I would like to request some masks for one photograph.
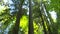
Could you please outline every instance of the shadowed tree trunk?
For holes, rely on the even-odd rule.
[[[34,34],[34,30],[33,23],[32,15],[32,11],[31,0],[29,0],[29,29],[28,34]]]
[[[51,34],[52,34],[50,26],[51,24],[50,20],[47,19],[49,19],[48,15],[46,11],[46,7],[45,4],[42,5],[43,9],[44,15],[46,19],[45,21],[47,22],[46,25],[47,23],[48,33]]]
[[[40,17],[42,20],[42,22],[44,34],[47,34],[47,32],[44,22],[43,12],[42,1],[42,0],[40,2]]]
[[[48,31],[45,32],[44,30],[45,34],[53,34],[51,33],[51,29],[50,29],[50,21],[48,19],[49,19],[46,11],[46,7],[43,2],[42,2],[43,0],[41,0],[41,3],[40,3],[41,5],[40,6],[41,6],[41,11],[43,11],[41,12],[41,15],[42,13],[45,13],[43,14],[44,15],[44,18],[47,18],[45,20],[48,23],[46,23],[47,24]],[[46,28],[43,23],[43,26],[44,26],[43,28],[45,27],[46,30]],[[43,20],[44,20],[44,19]]]
[[[41,10],[40,11],[40,17],[42,20],[42,22],[41,22],[43,26],[43,28],[44,34],[47,34],[46,28],[44,22],[44,21]]]
[[[20,18],[21,18],[23,14],[22,10],[22,6],[24,1],[25,0],[21,1],[19,6],[19,10],[16,16],[16,21],[15,26],[14,26],[12,31],[13,33],[14,34],[18,34],[20,22]]]
[[[19,28],[20,19],[22,16],[22,7],[21,5],[19,12],[18,12],[16,17],[16,21],[15,25],[13,29],[13,34],[18,34]]]

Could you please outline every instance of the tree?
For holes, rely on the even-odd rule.
[[[44,28],[43,32],[44,30],[44,34],[47,34],[46,28],[44,22],[43,13],[42,2],[40,6],[41,7],[40,10],[40,16],[42,20],[43,30]]]
[[[24,0],[12,0],[13,2],[11,2],[11,0],[6,0],[6,1],[5,0],[0,0],[0,34],[27,34],[28,33],[28,34],[60,34],[60,3],[59,2],[60,2],[60,0],[58,0],[56,1],[56,0],[42,0],[41,2],[40,0],[26,0],[24,1]],[[54,17],[55,14],[54,15],[49,12],[53,12],[53,11],[56,12],[56,14],[57,16]],[[27,11],[29,12],[29,15],[27,15]],[[54,22],[54,18],[55,18],[55,22]],[[10,6],[12,6],[11,9]],[[13,3],[12,5],[11,3]],[[29,1],[29,4],[28,1]],[[29,8],[29,10],[28,9]],[[21,17],[23,17],[21,18]],[[23,22],[21,23],[21,22]],[[27,25],[29,25],[27,26]],[[8,33],[8,32],[10,32]],[[11,3],[10,2],[11,2]],[[10,4],[11,4],[11,5]],[[14,5],[14,6],[13,5]],[[29,7],[28,7],[29,6]],[[26,7],[27,7],[27,8]],[[14,8],[14,9],[13,8]],[[53,16],[52,16],[53,15]],[[52,18],[53,17],[53,18]],[[55,17],[56,17],[56,18]],[[28,22],[29,21],[29,22]],[[18,33],[19,32],[19,33]]]
[[[19,11],[17,13],[16,17],[16,21],[15,26],[14,26],[12,31],[13,33],[14,34],[18,34],[19,28],[20,18],[21,18],[23,14],[22,9],[22,7],[24,0],[20,1],[19,7]]]
[[[28,34],[34,34],[33,22],[32,15],[32,9],[31,0],[29,0],[29,29]]]

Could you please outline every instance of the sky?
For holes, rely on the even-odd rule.
[[[57,13],[53,10],[54,11],[49,11],[50,14],[52,19],[53,19],[54,22],[58,21],[56,20],[57,18]]]

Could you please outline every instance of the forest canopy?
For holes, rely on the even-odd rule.
[[[0,0],[0,34],[60,34],[60,0]]]

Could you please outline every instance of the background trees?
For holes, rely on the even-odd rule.
[[[38,0],[0,0],[0,34],[60,34],[60,26],[59,28],[60,24],[60,11],[59,13],[60,9],[59,11],[60,7],[59,9],[60,6],[60,2],[59,4],[60,0],[55,1],[57,0],[40,0],[42,1]]]

